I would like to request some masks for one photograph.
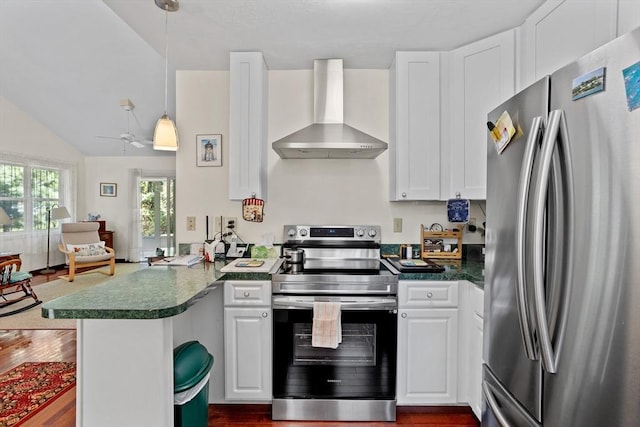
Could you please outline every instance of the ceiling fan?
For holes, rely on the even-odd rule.
[[[153,141],[138,138],[136,135],[130,132],[130,117],[135,106],[131,100],[127,99],[123,99],[120,101],[120,105],[127,113],[127,132],[123,133],[118,136],[97,136],[97,138],[120,140],[124,143],[127,143],[134,147],[138,148],[142,148],[146,145],[152,145]]]

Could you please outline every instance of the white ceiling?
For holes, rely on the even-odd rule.
[[[135,105],[130,126],[131,132],[142,139],[151,139],[156,120],[164,112],[164,71],[165,13],[151,0],[0,0],[0,94],[15,104],[86,155],[97,156],[144,155],[173,155],[165,152],[155,152],[149,147],[139,149],[97,136],[117,136],[127,130],[127,113],[120,106],[120,99],[129,98]],[[169,114],[175,118],[174,93],[174,69],[228,70],[229,51],[262,51],[269,69],[311,69],[316,58],[343,58],[345,68],[384,69],[389,67],[395,50],[449,50],[519,25],[545,0],[180,0],[180,10],[169,14]]]

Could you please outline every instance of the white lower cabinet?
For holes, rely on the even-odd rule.
[[[458,398],[460,403],[467,403],[479,419],[481,418],[483,401],[481,388],[482,384],[483,344],[484,291],[469,281],[460,281],[460,322],[459,351],[460,357],[458,365],[459,372],[458,391]]]
[[[458,325],[458,313],[457,282],[405,281],[400,281],[398,294],[399,306],[398,328],[397,401],[399,405],[425,405],[457,402]]]
[[[470,365],[469,374],[469,379],[468,402],[476,416],[481,419],[483,399],[482,394],[482,368],[483,360],[482,355],[483,333],[483,318],[474,313],[472,320],[470,341],[469,342],[470,348],[468,361]]]
[[[238,400],[245,401],[272,401],[272,322],[271,299],[271,281],[227,281],[224,285],[224,325],[225,369],[225,400],[230,401]]]

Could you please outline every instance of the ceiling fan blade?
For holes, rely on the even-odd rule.
[[[129,142],[131,145],[137,148],[143,148],[144,146],[145,145],[135,140],[133,140]]]
[[[97,138],[106,139],[121,140],[121,138],[120,137],[106,136],[94,136]]]

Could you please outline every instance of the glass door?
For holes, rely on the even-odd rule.
[[[158,250],[162,251],[167,256],[175,254],[175,178],[164,177],[166,178],[141,178],[140,183],[140,229],[142,236],[142,251],[144,257],[155,256]]]

